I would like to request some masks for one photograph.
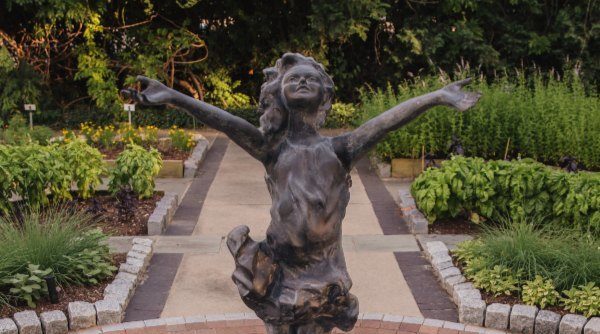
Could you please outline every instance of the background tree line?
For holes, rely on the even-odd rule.
[[[336,83],[338,97],[345,101],[357,101],[357,87],[383,87],[389,82],[396,83],[411,77],[443,71],[452,72],[458,63],[467,64],[489,76],[519,69],[563,69],[566,63],[578,65],[587,88],[597,92],[600,79],[600,7],[597,0],[440,0],[260,0],[248,1],[226,0],[182,0],[170,1],[146,0],[3,0],[0,6],[0,115],[5,121],[25,103],[36,103],[44,113],[38,117],[50,122],[63,124],[73,119],[104,121],[122,117],[118,89],[133,82],[135,75],[142,74],[156,78],[179,90],[226,108],[236,108],[254,103],[262,82],[262,69],[269,66],[286,51],[303,52],[324,63]]]

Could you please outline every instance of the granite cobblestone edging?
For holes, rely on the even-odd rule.
[[[481,296],[480,291],[467,281],[458,268],[453,265],[449,266],[440,266],[441,263],[447,264],[450,257],[449,250],[443,242],[439,241],[425,243],[423,248],[425,256],[432,265],[434,273],[440,281],[448,293],[453,296],[453,301],[457,304],[459,311],[459,322],[469,325],[483,326],[491,330],[509,331],[514,333],[531,334],[600,334],[600,317],[593,317],[589,319],[581,315],[573,314],[567,314],[563,316],[557,313],[546,310],[539,310],[535,306],[494,303],[487,305]]]
[[[153,254],[153,240],[143,238],[134,238],[132,248],[127,254],[126,262],[122,263],[114,280],[104,290],[103,299],[93,303],[78,301],[69,303],[67,314],[59,310],[43,312],[38,316],[35,311],[26,311],[14,313],[13,318],[6,318],[0,319],[0,334],[64,334],[70,331],[79,331],[120,323],[124,317],[124,311],[143,275]]]
[[[167,227],[171,222],[176,211],[180,203],[180,199],[177,193],[167,192],[156,204],[156,206],[153,212],[148,219],[147,223],[148,235],[150,236],[163,234]],[[196,144],[189,158],[184,163],[184,178],[193,178],[195,175],[199,165],[205,157],[211,143],[202,135],[196,134]]]
[[[232,313],[226,314],[201,315],[185,317],[163,318],[100,326],[89,329],[82,333],[103,334],[101,333],[122,334],[146,333],[159,334],[167,333],[196,334],[266,334],[266,330],[262,321],[253,313]],[[345,332],[335,328],[332,333],[374,334],[407,334],[412,333],[417,334],[498,334],[503,332],[487,329],[480,327],[440,320],[417,317],[404,316],[376,313],[359,314],[358,320],[353,330]]]
[[[409,190],[399,190],[400,209],[402,210],[402,213],[406,220],[409,226],[411,233],[416,234],[428,234],[428,228],[429,222],[425,217],[422,212],[419,211],[417,207],[413,197]]]
[[[197,171],[198,167],[200,163],[205,157],[209,148],[210,143],[204,136],[197,134],[195,140],[196,140],[196,144],[191,154],[188,159],[184,161],[184,178],[193,178]]]
[[[167,227],[171,222],[176,211],[180,203],[179,197],[177,193],[166,192],[160,200],[156,204],[156,206],[153,212],[149,217],[147,223],[148,235],[150,236],[163,234]]]

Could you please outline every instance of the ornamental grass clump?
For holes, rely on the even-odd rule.
[[[105,235],[93,227],[95,220],[93,216],[85,212],[75,211],[64,206],[56,206],[42,210],[28,210],[10,215],[0,216],[0,305],[8,303],[15,305],[19,303],[26,303],[33,308],[37,300],[43,298],[47,293],[43,277],[50,274],[55,276],[58,284],[62,286],[94,284],[111,276],[117,268],[112,266]]]

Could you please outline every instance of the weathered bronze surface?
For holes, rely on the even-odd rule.
[[[265,166],[265,180],[272,199],[271,220],[265,241],[256,242],[250,238],[248,226],[240,226],[228,233],[227,246],[235,258],[236,268],[232,277],[244,302],[265,322],[268,333],[330,333],[335,326],[345,331],[352,329],[357,319],[358,299],[349,292],[352,282],[347,271],[342,245],[342,223],[349,200],[350,172],[356,162],[390,131],[400,128],[433,106],[446,105],[464,111],[476,103],[480,95],[460,90],[469,80],[455,82],[437,91],[408,100],[377,116],[356,129],[335,137],[322,137],[317,131],[331,107],[334,96],[334,84],[321,65],[311,58],[297,54],[287,53],[272,67],[265,70],[266,80],[261,89],[259,112],[263,114],[258,129],[246,121],[218,108],[168,88],[157,81],[142,77],[137,78],[145,87],[144,91],[125,90],[121,93],[144,105],[170,105],[183,109],[202,122],[222,132]]]

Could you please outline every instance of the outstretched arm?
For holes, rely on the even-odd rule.
[[[223,132],[231,139],[259,161],[263,161],[266,156],[266,147],[263,134],[255,127],[250,123],[221,109],[199,100],[193,98],[170,88],[155,80],[142,76],[138,76],[137,79],[145,88],[140,92],[130,89],[122,90],[121,93],[125,96],[130,98],[143,105],[170,105],[185,111],[203,123],[215,129]]]
[[[350,132],[337,137],[333,138],[334,147],[339,158],[346,166],[349,169],[366,153],[389,132],[397,129],[405,125],[427,110],[435,106],[444,105],[453,107],[461,111],[465,111],[474,105],[480,97],[479,93],[462,91],[461,88],[469,83],[470,79],[455,82],[439,90],[417,97],[413,98],[401,103],[368,121],[356,129]]]

